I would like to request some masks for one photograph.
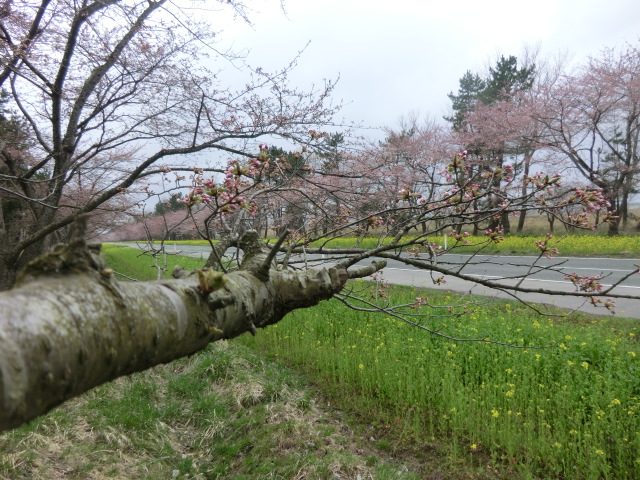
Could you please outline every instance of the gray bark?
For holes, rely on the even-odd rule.
[[[347,279],[366,276],[383,267],[383,263],[348,271],[341,267],[301,272],[280,271],[270,268],[266,277],[260,259],[268,259],[268,249],[257,243],[250,249],[251,242],[260,242],[257,235],[249,235],[244,239],[246,268],[223,275],[207,269],[194,272],[175,271],[176,279],[152,282],[119,283],[97,253],[97,248],[88,248],[78,233],[68,246],[59,246],[52,252],[32,262],[19,278],[14,289],[0,294],[0,431],[16,427],[47,411],[66,400],[110,380],[194,353],[213,341],[230,338],[276,323],[292,310],[313,306],[341,291]]]

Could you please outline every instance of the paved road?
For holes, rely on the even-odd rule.
[[[606,287],[634,270],[634,265],[640,264],[640,259],[559,257],[550,259],[527,256],[475,256],[448,254],[438,257],[438,263],[442,268],[459,269],[463,273],[474,277],[496,280],[506,285],[515,283],[526,276],[527,280],[522,280],[522,286],[530,288],[542,288],[562,292],[570,292],[575,290],[573,284],[565,279],[564,274],[596,275],[603,278],[602,282]],[[445,276],[446,284],[434,285],[429,272],[412,268],[398,261],[390,260],[382,275],[388,283],[409,285],[436,289],[445,291],[466,292],[470,291],[475,294],[503,298],[511,298],[506,294],[468,281],[460,280],[450,275]],[[637,297],[637,299],[616,299],[616,313],[621,316],[640,318],[640,274],[636,274],[625,281],[625,287],[617,287],[616,292]],[[565,296],[533,294],[525,294],[522,298],[528,301],[601,314],[608,313],[604,308],[595,308],[583,299]],[[207,258],[210,247],[187,246],[167,244],[167,251],[198,258]],[[324,262],[328,264],[336,261],[326,257],[315,255],[307,255],[306,261],[314,265]],[[303,256],[296,256],[294,260],[299,263],[304,261]]]
[[[625,276],[635,271],[634,265],[640,264],[640,259],[585,258],[579,257],[565,257],[549,259],[530,256],[477,256],[473,258],[467,255],[447,255],[440,256],[438,263],[441,267],[457,270],[472,277],[497,281],[504,285],[520,283],[522,287],[534,289],[544,289],[565,292],[575,291],[575,286],[565,278],[566,274],[592,275],[602,277],[601,282],[605,288]],[[509,294],[449,275],[445,276],[446,284],[435,285],[428,271],[416,269],[397,261],[390,260],[384,270],[383,276],[388,283],[399,284],[459,292],[470,292],[474,294],[492,297],[513,299]],[[521,299],[531,302],[578,310],[590,313],[607,314],[607,309],[594,307],[585,299],[567,296],[535,294],[518,294]],[[634,274],[624,282],[624,286],[617,287],[613,292],[633,296],[637,299],[616,299],[616,315],[640,319],[640,274]]]
[[[561,266],[556,267],[558,272],[548,270],[533,272],[520,284],[527,288],[540,288],[562,292],[576,291],[574,285],[563,277],[565,273],[577,273],[581,275],[597,275],[605,278],[601,281],[605,287],[625,275],[634,271],[633,264],[640,264],[640,259],[581,258],[570,258],[554,259],[555,263],[564,262]],[[390,264],[384,271],[384,276],[391,283],[398,283],[442,290],[447,289],[458,292],[470,292],[479,295],[501,298],[512,298],[508,294],[450,276],[445,277],[447,283],[436,287],[427,272],[410,269],[402,265]],[[538,257],[490,257],[491,265],[471,265],[464,268],[463,272],[475,277],[496,280],[505,285],[517,283],[526,273],[531,271],[530,265]],[[614,292],[637,297],[637,299],[616,299],[616,315],[640,319],[640,274],[635,274],[625,282],[625,286],[617,287]],[[535,294],[518,294],[523,300],[583,311],[588,313],[607,314],[606,309],[594,307],[583,299],[566,296]]]

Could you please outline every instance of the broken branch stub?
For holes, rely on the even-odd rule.
[[[22,275],[20,283],[12,290],[0,294],[0,431],[15,427],[51,409],[65,400],[118,377],[168,362],[200,350],[213,341],[230,338],[276,323],[293,309],[310,307],[340,292],[351,275],[344,267],[297,272],[270,270],[267,281],[259,278],[251,269],[260,268],[270,251],[254,244],[254,260],[244,261],[241,269],[221,276],[217,273],[204,282],[211,288],[204,292],[197,273],[177,272],[180,278],[150,282],[118,282],[98,254],[99,248],[87,246],[82,237],[81,225],[71,244],[56,247],[54,251],[32,262]],[[369,275],[382,266],[377,264],[353,271],[362,276]]]

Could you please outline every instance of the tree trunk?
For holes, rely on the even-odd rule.
[[[370,275],[384,265],[379,263],[352,271],[339,267],[301,272],[281,271],[264,267],[271,257],[256,233],[246,244],[242,269],[225,275],[208,269],[193,272],[177,271],[175,280],[133,283],[119,283],[97,254],[76,235],[69,246],[59,246],[52,252],[32,262],[20,276],[14,289],[0,295],[0,431],[12,428],[48,411],[65,400],[110,380],[194,353],[213,341],[230,338],[276,323],[292,310],[313,306],[341,291],[347,279]]]
[[[508,212],[503,212],[501,215],[501,224],[504,234],[509,234],[511,229],[510,217]]]
[[[2,219],[2,231],[0,231],[0,291],[7,290],[13,286],[18,272],[25,267],[28,263],[44,253],[56,242],[53,234],[45,235],[34,242],[24,242],[34,232],[54,222],[55,211],[48,209],[38,209],[22,200],[15,200],[8,202],[5,197],[0,204]]]
[[[620,206],[618,194],[618,187],[609,188],[604,190],[605,198],[607,198],[611,205],[611,210],[614,211],[615,215],[620,215]],[[608,236],[615,236],[619,235],[620,218],[612,219],[608,224]]]
[[[556,218],[554,215],[551,215],[547,214],[547,218],[549,225],[549,233],[554,233],[554,225]]]
[[[522,209],[519,213],[519,216],[517,228],[517,233],[521,233],[524,229],[526,218],[527,211]],[[528,176],[530,171],[530,166],[532,154],[525,154],[523,176],[523,178]],[[522,185],[521,194],[523,198],[527,196],[527,184],[523,181]]]
[[[3,251],[3,245],[8,245],[5,243],[0,246],[0,291],[7,290],[14,286],[18,272],[23,268],[31,261],[43,253],[44,249],[44,240],[37,243],[26,248],[19,253],[17,257]]]
[[[615,236],[619,235],[619,221],[618,219],[614,219],[609,222],[608,232],[608,236]]]
[[[628,216],[629,218],[628,209],[629,190],[626,187],[621,199],[619,212],[620,218],[619,222],[624,230],[628,227]]]
[[[526,220],[526,215],[527,211],[526,210],[522,210],[519,212],[519,216],[517,228],[517,233],[521,233],[524,229],[525,224]]]

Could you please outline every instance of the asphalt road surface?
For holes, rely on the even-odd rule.
[[[473,258],[468,255],[447,254],[438,257],[438,265],[444,268],[455,269],[474,278],[495,280],[505,285],[521,282],[522,287],[551,290],[561,292],[571,292],[576,290],[575,286],[565,278],[566,274],[592,275],[600,277],[604,288],[626,275],[634,271],[634,265],[640,265],[640,258],[632,259],[565,257],[557,257],[550,259],[527,256],[517,256],[479,255]],[[446,283],[435,286],[429,271],[416,269],[397,261],[389,260],[382,276],[387,283],[429,288],[445,291],[468,292],[478,295],[500,298],[512,298],[508,294],[448,275],[444,276]],[[607,314],[607,310],[601,307],[596,308],[583,298],[555,295],[536,294],[519,294],[522,300],[592,313]],[[616,299],[616,314],[623,317],[640,318],[640,274],[635,274],[626,280],[623,286],[616,287],[615,292],[636,297],[632,299]],[[209,252],[209,247],[180,245],[168,243],[166,252],[206,259]],[[291,259],[298,265],[306,261],[309,266],[335,263],[335,259],[318,255],[300,256]]]
[[[626,275],[634,271],[634,264],[640,264],[640,259],[623,259],[568,257],[546,260],[537,267],[531,267],[539,257],[519,256],[488,256],[474,259],[476,263],[464,266],[462,272],[475,278],[496,280],[505,285],[518,283],[525,288],[552,290],[559,292],[574,292],[577,288],[565,278],[565,274],[592,275],[602,277],[601,282],[605,288]],[[389,283],[398,283],[441,290],[445,289],[457,292],[470,292],[474,294],[499,298],[513,298],[506,293],[467,281],[450,276],[445,276],[446,284],[434,285],[429,272],[407,268],[403,265],[390,262],[384,272],[384,276]],[[518,294],[522,300],[592,313],[607,314],[607,310],[601,307],[597,308],[584,299],[569,296],[533,294]],[[624,282],[624,286],[618,286],[613,292],[636,297],[636,299],[616,299],[616,315],[640,319],[640,274],[634,274]],[[462,258],[448,259],[445,254],[440,266],[459,266]],[[545,269],[551,265],[555,265],[553,270]],[[481,261],[489,263],[477,264]]]

